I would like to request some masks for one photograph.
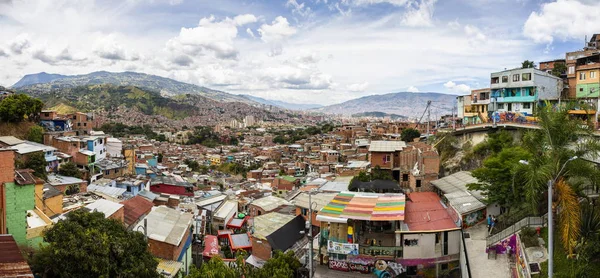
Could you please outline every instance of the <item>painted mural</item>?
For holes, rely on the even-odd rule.
[[[462,224],[463,222],[463,228],[467,228],[479,223],[485,219],[485,210],[478,210],[465,215],[463,215],[463,219]]]
[[[501,242],[486,249],[486,254],[491,249],[495,249],[496,250],[496,254],[505,254],[509,251],[512,255],[516,249],[517,246],[516,241],[517,243],[517,235],[515,234],[508,238],[501,241]]]
[[[499,112],[495,111],[497,112],[489,112],[489,122],[493,122],[495,119],[495,122],[506,122],[525,123],[534,122],[535,119],[526,113],[516,112],[512,112],[508,111],[504,112]]]

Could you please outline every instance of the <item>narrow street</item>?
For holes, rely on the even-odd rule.
[[[487,227],[485,223],[482,223],[467,229],[466,232],[470,233],[470,238],[466,239],[465,238],[472,278],[483,277],[506,278],[511,278],[509,261],[507,255],[497,255],[496,259],[488,259],[486,251],[486,247]]]

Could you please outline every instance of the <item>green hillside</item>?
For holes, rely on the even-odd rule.
[[[63,106],[72,106],[80,111],[89,112],[103,109],[107,111],[111,111],[122,105],[131,108],[137,108],[143,113],[149,115],[161,115],[171,119],[182,119],[195,113],[196,108],[191,105],[183,103],[173,99],[163,97],[157,92],[142,89],[132,86],[120,86],[104,84],[102,85],[93,85],[81,86],[70,88],[65,88],[47,93],[34,94],[44,102],[46,107]],[[26,89],[24,92],[28,93]]]

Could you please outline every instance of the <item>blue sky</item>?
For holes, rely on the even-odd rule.
[[[462,94],[488,85],[491,72],[519,66],[524,59],[540,61],[564,57],[565,52],[581,48],[585,37],[600,32],[600,1],[594,0],[283,0],[126,0],[122,1],[62,0],[51,1],[17,0],[0,0],[0,56],[0,85],[10,86],[24,75],[41,71],[65,74],[82,74],[100,70],[145,72],[229,92],[292,102],[331,104],[366,95],[405,91]]]

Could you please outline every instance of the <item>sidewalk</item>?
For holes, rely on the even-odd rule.
[[[486,251],[486,247],[487,227],[485,222],[464,230],[470,234],[470,238],[465,239],[468,255],[471,274],[472,278],[479,277],[510,278],[511,278],[510,265],[507,255],[497,255],[497,259],[488,259]]]

